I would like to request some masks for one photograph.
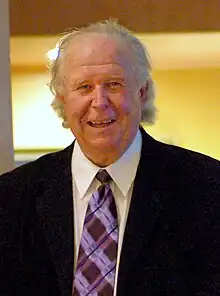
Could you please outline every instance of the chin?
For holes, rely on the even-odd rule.
[[[93,147],[98,150],[105,152],[113,150],[118,149],[118,147],[117,142],[112,140],[112,138],[110,139],[95,139],[95,140],[90,142],[90,146]]]

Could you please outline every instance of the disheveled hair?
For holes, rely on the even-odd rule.
[[[104,34],[110,37],[115,37],[125,42],[130,46],[133,53],[136,73],[137,82],[140,88],[148,85],[148,89],[146,93],[146,103],[143,110],[142,117],[142,122],[148,124],[153,124],[156,118],[155,95],[155,86],[151,76],[151,72],[152,70],[150,58],[147,50],[140,40],[131,32],[126,28],[122,26],[115,20],[106,20],[101,22],[93,23],[87,26],[73,29],[69,32],[63,35],[57,45],[58,53],[57,58],[51,62],[50,67],[51,81],[50,79],[49,85],[50,89],[54,96],[54,98],[51,105],[60,118],[63,120],[62,126],[68,129],[68,126],[63,105],[59,98],[62,95],[63,79],[60,74],[60,67],[65,56],[66,51],[70,42],[74,42],[74,38],[80,35],[91,33],[97,33]]]

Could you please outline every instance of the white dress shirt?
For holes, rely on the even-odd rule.
[[[116,274],[114,292],[114,296],[116,296],[117,282],[119,263],[125,227],[129,210],[133,187],[133,184],[140,158],[142,142],[141,134],[139,130],[132,143],[127,150],[117,162],[105,168],[111,177],[112,179],[111,186],[115,199],[118,216],[119,231],[118,252],[116,266]],[[74,147],[72,157],[72,166],[73,194],[74,222],[74,254],[75,264],[74,269],[76,265],[81,236],[83,228],[84,219],[89,201],[92,195],[100,185],[100,183],[95,177],[97,173],[101,168],[93,164],[82,152],[79,145],[76,140]]]

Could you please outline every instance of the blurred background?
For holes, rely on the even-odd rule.
[[[60,121],[50,106],[53,97],[47,86],[49,79],[47,65],[48,57],[53,58],[53,49],[61,34],[73,27],[87,24],[91,22],[112,18],[118,19],[121,24],[126,26],[133,31],[145,44],[151,56],[153,67],[153,75],[157,88],[157,98],[158,118],[156,124],[150,127],[145,126],[146,130],[157,139],[206,154],[220,160],[220,6],[220,0],[140,0],[136,1],[126,0],[77,0],[0,0],[0,36],[2,41],[0,63],[0,128],[0,173],[8,170],[15,166],[34,159],[45,153],[58,150],[73,142],[73,137],[69,131],[62,128]]]

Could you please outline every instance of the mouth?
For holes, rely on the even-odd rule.
[[[88,123],[91,127],[98,128],[102,128],[107,127],[111,125],[115,122],[117,121],[114,119],[110,119],[110,120],[94,121],[89,121]]]

